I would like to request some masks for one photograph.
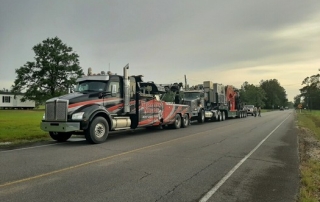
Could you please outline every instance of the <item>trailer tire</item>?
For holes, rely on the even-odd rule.
[[[171,125],[173,127],[171,128],[178,129],[180,128],[182,124],[181,123],[181,116],[178,114],[176,114],[174,123]]]
[[[72,133],[68,132],[49,132],[50,137],[54,140],[58,141],[59,142],[64,142],[68,140],[72,135]]]
[[[184,114],[182,118],[181,127],[184,128],[188,127],[189,123],[190,125],[189,115],[188,114]]]
[[[202,108],[201,110],[198,114],[198,123],[204,123],[205,121],[205,116],[204,111]]]
[[[105,118],[101,117],[95,117],[92,122],[91,122],[89,127],[85,132],[85,136],[86,140],[90,143],[97,144],[104,142],[107,139],[109,131],[109,127],[108,123]]]

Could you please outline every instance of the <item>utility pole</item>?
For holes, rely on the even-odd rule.
[[[185,90],[187,90],[187,80],[186,75],[184,75],[185,79]]]

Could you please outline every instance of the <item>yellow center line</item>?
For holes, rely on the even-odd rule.
[[[70,170],[85,166],[103,161],[117,157],[132,153],[146,149],[150,148],[169,143],[175,141],[188,138],[204,133],[226,127],[230,127],[230,125],[238,124],[240,122],[236,122],[227,125],[216,127],[212,129],[196,133],[191,135],[185,136],[178,138],[159,143],[143,147],[125,152],[110,156],[102,158],[72,166],[61,169],[46,173],[38,175],[32,177],[24,178],[19,180],[3,183],[5,184],[0,184],[0,188],[28,181],[40,178]]]
[[[72,166],[61,169],[46,173],[18,180],[5,183],[0,185],[0,189],[1,188],[15,184],[16,184],[28,181],[55,174],[70,170],[85,166],[103,161],[117,157],[132,153],[146,149],[161,145],[175,141],[191,137],[210,131],[212,130],[208,130],[206,131],[205,131],[182,137],[167,141],[151,145],[143,147],[125,152],[118,154],[102,158],[87,162]],[[224,127],[226,126],[221,126]]]

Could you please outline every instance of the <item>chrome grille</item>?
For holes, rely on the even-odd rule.
[[[45,116],[46,120],[54,120],[55,118],[54,119],[55,115],[55,103],[53,102],[49,103],[46,103],[45,110],[46,114],[45,112]]]
[[[191,107],[191,101],[183,101],[183,104],[188,105]]]
[[[67,121],[68,105],[69,101],[67,100],[61,100],[57,99],[46,103],[45,114],[45,120],[50,121]]]

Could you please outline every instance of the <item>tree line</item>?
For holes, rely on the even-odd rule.
[[[14,93],[19,93],[24,92],[23,100],[33,100],[38,104],[42,104],[47,100],[67,93],[69,88],[75,84],[76,84],[76,79],[80,77],[84,74],[79,62],[79,55],[74,52],[72,48],[63,43],[57,36],[53,38],[47,38],[32,48],[35,54],[34,61],[28,61],[21,67],[15,70],[16,78],[11,91]],[[268,80],[263,80],[257,85],[251,84],[245,81],[239,90],[242,102],[262,107],[262,108],[275,109],[281,106],[288,106],[289,104],[286,95],[286,91],[280,84],[277,79],[272,79]],[[308,83],[308,87],[303,88],[304,94],[299,95],[299,99],[306,96],[310,103],[314,103],[316,100],[316,90],[314,87],[314,76],[305,79],[304,83]]]
[[[307,77],[303,80],[301,85],[304,86],[300,89],[300,94],[294,97],[294,106],[297,107],[301,104],[302,108],[319,110],[320,108],[320,75],[319,73]]]
[[[259,106],[262,108],[269,109],[278,109],[281,107],[292,107],[292,103],[288,102],[287,95],[285,90],[281,85],[277,79],[270,79],[268,80],[261,80],[259,84],[257,85],[247,83],[249,82],[244,82],[239,91],[241,100],[243,103],[252,105]]]

